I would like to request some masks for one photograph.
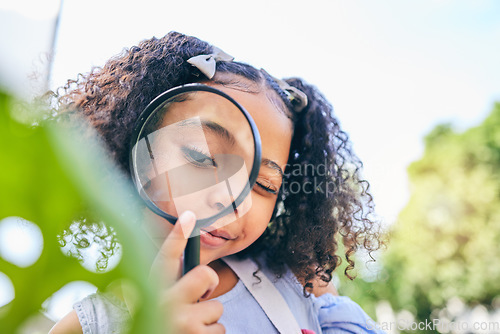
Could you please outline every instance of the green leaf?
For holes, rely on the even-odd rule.
[[[125,177],[107,159],[101,146],[73,128],[54,123],[34,127],[19,123],[11,117],[13,101],[7,94],[0,93],[0,167],[0,220],[9,217],[20,217],[35,224],[41,229],[44,241],[42,253],[36,263],[26,268],[19,267],[0,257],[0,271],[7,275],[14,285],[15,298],[0,314],[0,327],[4,333],[15,333],[29,317],[40,310],[43,302],[64,285],[75,280],[87,281],[104,290],[112,283],[118,281],[127,282],[130,289],[135,291],[136,299],[132,333],[162,333],[162,317],[159,313],[156,289],[148,280],[149,268],[154,251],[140,227],[142,216],[132,188]],[[76,258],[67,256],[62,252],[58,237],[75,221],[87,216],[94,220],[103,222],[114,231],[122,246],[122,257],[119,264],[113,269],[103,273],[86,270]]]

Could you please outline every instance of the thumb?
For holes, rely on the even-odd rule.
[[[166,278],[175,279],[180,271],[183,253],[186,247],[188,238],[191,234],[195,226],[196,218],[193,212],[189,211],[186,211],[180,215],[172,230],[167,237],[160,248],[160,249],[153,264],[153,270],[163,272]]]
[[[160,249],[159,254],[163,257],[170,259],[178,259],[182,256],[187,243],[187,241],[193,230],[196,222],[196,218],[193,212],[189,211],[184,211],[179,217],[172,230],[164,242]]]

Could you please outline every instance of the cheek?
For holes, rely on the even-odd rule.
[[[266,197],[253,193],[252,194],[252,205],[251,214],[249,218],[248,222],[245,227],[245,234],[253,239],[252,243],[263,234],[269,223],[273,212],[276,201],[275,197],[270,198]]]

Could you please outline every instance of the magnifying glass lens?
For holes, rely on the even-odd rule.
[[[246,115],[235,102],[222,95],[209,91],[194,91],[176,93],[160,103],[147,115],[138,131],[137,139],[132,148],[132,166],[134,180],[140,194],[154,211],[167,218],[175,218],[187,210],[194,212],[201,228],[216,221],[217,228],[236,220],[247,212],[251,205],[251,196],[247,196],[252,186],[251,173],[255,165],[256,147],[253,129]]]

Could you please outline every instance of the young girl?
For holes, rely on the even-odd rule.
[[[202,83],[222,90],[245,107],[257,125],[262,141],[262,163],[257,181],[251,193],[252,207],[234,222],[201,236],[201,264],[177,280],[163,292],[169,302],[176,304],[175,308],[169,308],[171,323],[175,333],[301,333],[378,333],[371,319],[350,298],[338,296],[331,282],[333,272],[341,262],[337,240],[342,240],[348,265],[345,275],[354,267],[353,254],[361,246],[372,252],[380,246],[377,226],[369,217],[372,212],[371,196],[367,191],[368,183],[360,178],[361,163],[353,153],[347,135],[341,130],[330,105],[316,88],[297,78],[284,81],[273,78],[267,72],[236,61],[220,50],[196,38],[172,32],[160,39],[153,38],[127,50],[121,55],[108,61],[103,68],[68,84],[65,95],[60,99],[65,106],[78,109],[102,136],[112,157],[123,170],[128,171],[130,138],[139,114],[156,96],[171,88],[189,83]],[[128,315],[122,306],[96,293],[73,306],[75,310],[57,323],[50,333],[108,333],[125,330]],[[172,275],[179,272],[179,263],[186,245],[185,232],[193,228],[196,217],[188,211],[182,214],[175,226],[160,218],[155,219],[155,228],[166,231],[154,269]]]

